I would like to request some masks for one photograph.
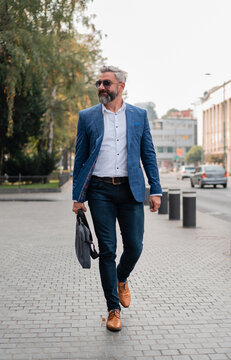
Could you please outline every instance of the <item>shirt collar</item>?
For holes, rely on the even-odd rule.
[[[117,114],[120,112],[125,111],[126,107],[126,102],[125,104],[124,100],[121,107],[117,112],[116,115]],[[111,113],[115,114],[116,113],[114,113],[106,108],[102,103],[102,112],[104,115],[104,112]]]

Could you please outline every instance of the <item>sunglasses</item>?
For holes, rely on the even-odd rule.
[[[109,89],[110,88],[112,84],[119,84],[117,83],[119,82],[115,83],[110,80],[102,80],[104,81],[99,80],[95,83],[97,90],[101,85],[102,83],[105,89]]]

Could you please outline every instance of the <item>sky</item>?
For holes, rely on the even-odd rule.
[[[106,64],[117,66],[129,73],[126,87],[128,94],[126,101],[130,103],[153,101],[156,105],[156,110],[159,118],[171,108],[176,108],[180,110],[192,108],[205,91],[230,79],[231,78],[231,0],[95,0],[88,6],[88,14],[96,14],[94,21],[97,28],[102,31],[103,35],[101,46],[103,56],[107,58]]]

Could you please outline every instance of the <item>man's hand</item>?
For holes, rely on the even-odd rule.
[[[149,200],[150,204],[150,211],[152,212],[156,212],[159,208],[161,204],[161,197],[159,196],[150,196]]]
[[[85,212],[87,211],[86,207],[85,207],[84,203],[78,202],[74,202],[73,205],[72,211],[76,213],[76,215],[78,214],[78,210],[81,209]]]

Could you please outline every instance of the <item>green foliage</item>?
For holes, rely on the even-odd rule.
[[[3,166],[3,174],[7,174],[8,176],[12,176],[16,175],[20,173],[25,176],[28,175],[47,175],[51,173],[55,169],[55,165],[57,161],[55,154],[49,154],[45,151],[41,151],[40,153],[31,155],[26,155],[20,152],[12,158],[10,158],[6,161],[4,161]]]
[[[155,103],[151,102],[144,102],[140,103],[136,103],[135,105],[142,108],[147,110],[147,113],[149,121],[154,120],[158,118],[157,115],[155,107],[156,107]]]
[[[19,151],[22,151],[25,147],[25,146],[33,136],[38,138],[41,134],[41,119],[44,114],[46,110],[45,103],[41,81],[40,81],[34,77],[34,81],[31,87],[31,91],[25,94],[16,92],[14,100],[14,106],[12,116],[13,122],[13,126],[11,134],[7,138],[6,146],[9,153],[13,156]]]
[[[168,118],[172,112],[177,112],[180,110],[173,108],[172,108],[168,110],[165,115],[162,116],[163,120],[165,118]]]
[[[18,152],[30,153],[35,155],[43,149],[51,154],[59,148],[72,149],[76,135],[76,127],[78,111],[84,107],[91,106],[97,102],[96,93],[93,85],[95,80],[95,70],[102,59],[99,48],[101,37],[101,33],[95,29],[92,19],[85,16],[85,11],[90,0],[64,0],[60,1],[48,0],[0,0],[0,139],[0,173],[1,175],[3,162],[6,155],[13,161],[13,157],[18,158]],[[89,30],[84,36],[77,32],[80,22]]]
[[[201,146],[198,146],[196,145],[192,147],[191,148],[186,154],[184,160],[187,163],[196,163],[201,161],[202,159],[202,152],[203,150]]]
[[[207,155],[205,159],[207,161],[205,162],[212,163],[219,163],[219,164],[223,163],[223,154],[211,154]]]

